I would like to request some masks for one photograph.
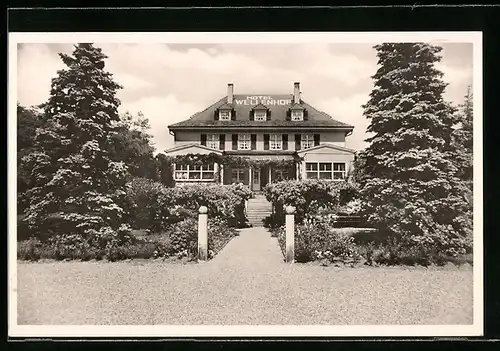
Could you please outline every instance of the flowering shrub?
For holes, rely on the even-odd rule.
[[[241,226],[246,222],[245,211],[245,201],[252,197],[252,193],[248,187],[241,184],[227,185],[206,185],[196,184],[184,185],[173,188],[167,188],[163,184],[140,178],[136,178],[128,184],[129,190],[127,194],[128,200],[127,208],[131,224],[138,228],[148,228],[155,232],[167,230],[170,225],[191,217],[196,217],[200,206],[208,207],[209,218],[220,218],[228,222],[229,226]]]
[[[227,221],[230,226],[244,225],[246,219],[244,210],[245,206],[245,201],[252,197],[252,193],[248,187],[242,184],[226,185],[201,185],[196,184],[180,186],[174,189],[174,199],[175,204],[183,207],[197,211],[201,205],[208,207],[208,214],[210,218],[219,218]]]
[[[175,255],[180,258],[184,257],[188,257],[192,258],[196,257],[197,251],[197,238],[198,240],[197,225],[197,220],[190,218],[184,220],[173,225],[169,232],[169,241],[168,254],[172,256]]]
[[[313,221],[306,220],[304,223],[295,227],[295,260],[298,262],[321,261],[325,263],[332,263],[353,264],[359,262],[362,258],[355,243],[353,238],[349,235],[342,233],[335,233],[330,230],[327,222]],[[273,230],[277,238],[283,253],[285,253],[285,247],[286,243],[284,226]]]
[[[273,204],[276,212],[273,219],[275,223],[270,223],[271,226],[281,226],[284,222],[284,208],[290,205],[296,207],[296,222],[301,223],[305,219],[307,214],[315,213],[322,209],[327,209],[333,212],[338,210],[339,206],[346,204],[354,198],[357,193],[357,188],[355,184],[348,182],[335,182],[323,180],[286,180],[284,181],[268,184],[264,189],[267,200]]]

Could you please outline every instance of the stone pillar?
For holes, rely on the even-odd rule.
[[[294,263],[294,230],[295,224],[294,226],[295,208],[292,206],[287,206],[286,209],[286,250],[285,261],[288,263]]]
[[[223,164],[219,164],[218,166],[219,168],[220,180],[220,184],[224,185],[224,168]]]
[[[208,259],[208,210],[206,206],[201,206],[199,209],[198,233],[198,260],[205,261]]]

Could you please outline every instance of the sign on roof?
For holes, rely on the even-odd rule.
[[[259,104],[259,103],[263,104],[267,106],[276,105],[287,105],[291,104],[292,99],[276,99],[271,96],[246,96],[245,99],[236,99],[234,100],[236,105],[247,105],[254,106]]]

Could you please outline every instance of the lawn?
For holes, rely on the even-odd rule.
[[[18,324],[279,324],[288,325],[327,324],[472,324],[472,268],[468,265],[457,267],[451,265],[439,268],[407,267],[363,267],[353,268],[323,267],[311,264],[288,265],[283,262],[277,247],[272,250],[260,251],[261,260],[249,266],[245,256],[237,260],[220,258],[203,264],[175,265],[153,260],[144,260],[115,262],[18,262]],[[245,240],[244,236],[229,242],[228,251],[237,249],[238,241]],[[247,252],[260,245],[253,241]]]

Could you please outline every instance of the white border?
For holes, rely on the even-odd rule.
[[[221,337],[279,337],[378,336],[418,336],[422,337],[437,336],[445,337],[462,336],[483,336],[483,230],[482,207],[483,201],[482,166],[482,32],[340,32],[295,32],[291,33],[275,32],[217,33],[205,32],[203,33],[9,33],[8,38],[9,51],[8,64],[8,157],[12,162],[8,163],[9,186],[8,191],[8,247],[9,251],[8,260],[8,336],[13,337]],[[70,43],[83,42],[106,43],[282,43],[377,43],[384,42],[402,42],[419,41],[437,43],[473,43],[474,145],[474,262],[473,325],[375,325],[323,326],[267,326],[263,325],[241,326],[103,326],[17,325],[17,288],[16,209],[16,176],[17,172],[16,157],[17,43]]]

